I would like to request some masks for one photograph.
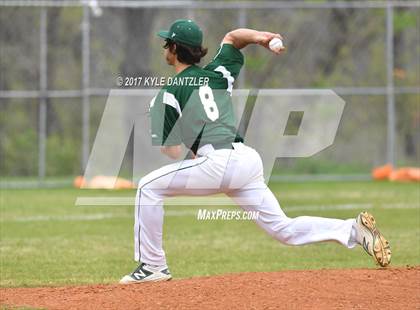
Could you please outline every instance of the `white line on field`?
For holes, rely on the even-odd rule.
[[[0,222],[28,222],[49,221],[90,221],[107,219],[114,218],[127,218],[131,216],[122,215],[111,213],[98,213],[96,214],[72,215],[54,216],[42,215],[36,216],[22,217],[10,219],[1,219]]]
[[[187,206],[189,205],[202,206],[220,205],[218,206],[235,205],[232,198],[219,195],[215,195],[211,196],[187,196],[169,197],[165,199],[165,206]],[[132,206],[135,202],[135,197],[119,197],[93,196],[89,197],[86,196],[82,197],[77,197],[75,203],[76,206]],[[311,200],[323,198],[322,194],[307,195],[304,193],[298,195],[288,194],[280,195],[280,200],[287,199],[307,199]],[[355,192],[353,193],[346,193],[346,195],[340,195],[339,193],[335,193],[335,198],[342,198],[348,201],[355,199],[359,199],[363,197],[363,192]],[[253,199],[247,199],[242,203],[250,205],[259,205],[260,201]],[[377,197],[370,195],[364,199],[375,201]],[[405,203],[399,203],[397,204],[389,204],[391,209],[395,206],[401,205],[405,206]],[[240,201],[241,197],[233,197],[236,201]],[[414,209],[420,206],[420,204],[414,205]]]
[[[260,199],[255,199],[236,197],[214,196],[193,196],[185,197],[179,196],[181,197],[170,197],[165,199],[165,206],[187,206],[191,205],[198,206],[221,206],[236,205],[232,198],[237,202],[241,204],[252,205],[258,205],[261,203]],[[135,197],[77,197],[75,204],[77,206],[130,206],[134,205],[135,201]]]
[[[420,209],[420,204],[409,204],[400,203],[396,204],[384,204],[380,205],[380,208],[387,209]]]
[[[171,197],[165,199],[165,206],[175,205],[179,206],[180,205],[184,206],[191,205],[208,205],[206,206],[215,205],[220,205],[224,206],[229,205],[235,205],[231,198],[222,196],[192,196],[188,197]],[[77,197],[75,204],[77,206],[107,206],[134,205],[135,201],[135,197]],[[244,204],[253,205],[257,205],[261,202],[254,199],[242,199],[244,202]],[[236,198],[236,200],[240,200],[240,198]]]
[[[367,209],[371,209],[373,205],[369,204],[340,204],[336,205],[312,205],[296,206],[286,207],[282,209],[287,212],[300,211],[315,211],[336,210],[348,210]]]
[[[20,222],[65,221],[91,221],[109,219],[123,219],[132,218],[132,214],[102,213],[98,213],[94,214],[69,215],[55,216],[42,215],[29,217],[22,217],[6,219],[1,219],[0,223],[9,222]],[[290,206],[281,209],[286,212],[318,211],[358,210],[364,210],[373,208],[372,204],[337,204],[333,205],[310,205]],[[197,209],[185,210],[174,210],[170,209],[165,211],[165,216],[173,217],[192,216],[196,216],[198,211]],[[416,204],[385,204],[376,206],[380,209],[420,209],[420,205]]]
[[[28,217],[22,217],[10,219],[1,219],[0,222],[26,222],[49,221],[90,221],[107,219],[116,218],[131,218],[132,216],[127,214],[105,213],[98,213],[96,214],[68,215],[58,216],[53,216],[43,215]],[[346,210],[363,209],[367,209],[372,208],[370,204],[345,204],[341,205],[318,205],[296,206],[291,206],[282,209],[287,212],[300,211],[309,211],[332,210]],[[166,216],[195,216],[198,211],[194,209],[189,210],[166,210],[165,213]]]

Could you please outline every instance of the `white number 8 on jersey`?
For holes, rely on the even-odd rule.
[[[204,85],[199,88],[199,96],[207,116],[211,121],[216,121],[219,117],[219,113],[218,108],[215,101],[214,100],[214,96],[212,90],[208,85]]]

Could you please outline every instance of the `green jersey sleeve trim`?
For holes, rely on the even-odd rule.
[[[152,100],[151,109],[151,127],[152,145],[156,146],[161,145],[169,146],[174,145],[178,145],[182,143],[181,132],[179,126],[179,119],[182,115],[182,112],[179,103],[173,94],[165,91],[163,93]]]
[[[231,74],[232,73],[223,66],[221,65],[214,69],[214,71],[222,73],[223,77],[227,80],[228,88],[227,86],[227,91],[231,94],[232,94],[233,84],[235,79],[234,78]]]
[[[164,111],[163,123],[160,127],[158,131],[157,130],[154,132],[161,132],[161,136],[157,133],[152,133],[152,146],[169,146],[178,145],[182,144],[182,138],[181,131],[179,125],[179,114],[172,106],[166,105]]]
[[[222,43],[219,48],[217,53],[216,54],[213,59],[214,60],[219,57],[221,57],[233,59],[239,62],[243,65],[244,61],[244,57],[241,51],[233,45],[229,43]]]
[[[163,103],[167,105],[171,106],[176,110],[180,117],[182,116],[182,113],[180,105],[178,101],[175,96],[171,93],[167,92],[164,92],[163,97]]]
[[[228,71],[233,78],[236,79],[239,74],[242,67],[244,63],[244,57],[240,50],[233,46],[232,44],[225,43],[220,46],[218,51],[211,62],[206,66],[204,68],[205,70],[209,70],[221,72],[225,78],[227,76],[221,71],[215,69],[219,68],[220,69],[220,65],[226,69],[223,71]]]

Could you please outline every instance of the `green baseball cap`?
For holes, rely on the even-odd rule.
[[[163,30],[158,32],[157,35],[165,39],[169,39],[175,42],[183,44],[194,47],[199,47],[202,43],[203,35],[201,30],[197,24],[191,20],[183,19],[179,19],[174,22],[170,27],[168,31]]]

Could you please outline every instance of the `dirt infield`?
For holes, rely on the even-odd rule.
[[[175,280],[167,282],[125,285],[106,285],[32,288],[1,288],[0,301],[2,306],[27,306],[51,309],[310,309],[420,309],[420,266],[414,267],[379,269],[290,271],[263,273],[245,273]]]

